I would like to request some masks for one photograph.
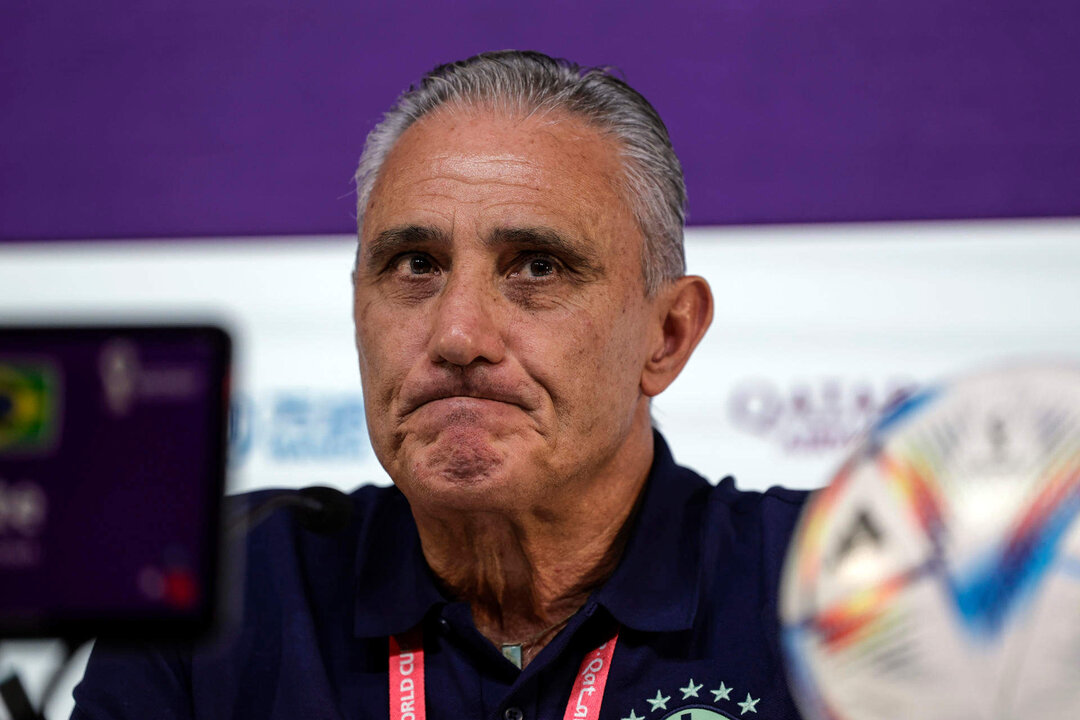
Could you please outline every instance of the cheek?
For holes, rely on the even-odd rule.
[[[399,386],[408,369],[408,357],[416,355],[413,346],[417,343],[419,334],[410,323],[400,321],[387,312],[376,300],[364,303],[357,303],[355,313],[356,329],[356,340],[363,391],[368,403],[384,407],[390,402],[394,389]]]
[[[358,300],[354,302],[354,333],[358,356],[359,367],[366,396],[368,389],[374,375],[373,366],[377,366],[377,348],[372,341],[372,319],[369,312],[369,305]]]
[[[609,381],[609,391],[623,396],[625,401],[636,398],[640,390],[640,377],[643,365],[644,344],[642,335],[643,327],[641,318],[629,311],[624,306],[617,317],[612,318],[612,323],[602,355],[599,359],[600,370]]]
[[[600,422],[610,421],[612,414],[630,409],[639,394],[642,348],[641,327],[632,303],[627,304],[621,300],[605,306],[614,309],[607,313],[588,313],[579,308],[540,326],[527,322],[518,323],[514,333],[519,337],[520,357],[531,375],[544,386],[552,400],[559,424],[569,424],[588,430]]]
[[[604,345],[597,353],[600,372],[609,392],[618,397],[612,400],[624,403],[633,403],[639,397],[641,375],[647,353],[648,323],[649,316],[646,307],[638,297],[621,298],[612,306],[616,309],[602,321],[601,327],[605,337]]]

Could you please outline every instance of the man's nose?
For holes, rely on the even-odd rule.
[[[464,367],[476,362],[495,364],[502,361],[505,349],[499,315],[499,297],[497,292],[479,278],[461,275],[455,277],[452,273],[440,295],[435,310],[429,356],[433,362],[444,362]]]

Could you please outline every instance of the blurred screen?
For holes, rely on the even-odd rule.
[[[211,327],[0,328],[0,636],[116,634],[144,637],[188,634],[208,627],[215,603],[220,502],[224,484],[225,425],[230,343],[224,332]]]

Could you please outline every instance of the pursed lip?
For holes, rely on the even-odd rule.
[[[416,388],[404,398],[402,417],[409,415],[425,405],[440,400],[458,398],[468,398],[506,403],[528,411],[531,405],[519,393],[492,383],[440,382]]]

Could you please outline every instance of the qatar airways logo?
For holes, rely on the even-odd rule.
[[[911,392],[917,385],[908,377],[895,376],[877,383],[862,379],[848,379],[833,377],[816,380],[795,381],[785,386],[773,379],[753,378],[737,383],[727,399],[727,417],[737,429],[776,444],[788,454],[805,454],[832,451],[846,446],[858,437],[896,394]]]

